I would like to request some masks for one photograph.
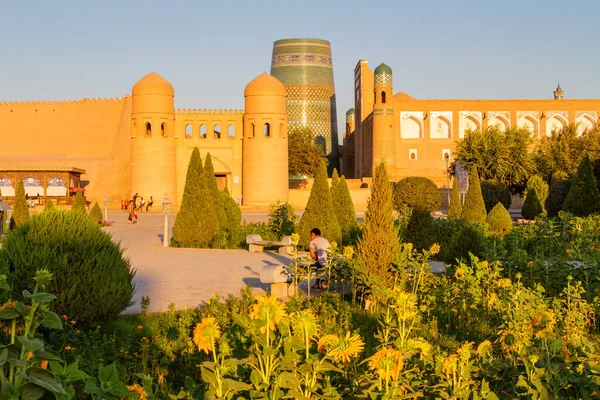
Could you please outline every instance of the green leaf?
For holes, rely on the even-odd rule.
[[[16,388],[12,385],[5,381],[1,384],[0,397],[3,400],[19,400],[19,394]]]
[[[98,379],[99,379],[101,383],[118,382],[119,382],[119,379],[117,369],[115,364],[112,364],[106,367],[100,366],[99,370]]]
[[[5,348],[0,349],[0,366],[5,365],[8,359],[8,348],[5,347]]]
[[[17,339],[23,346],[26,350],[31,352],[33,353],[39,350],[43,350],[44,344],[41,340],[37,339],[28,339],[27,337],[23,336],[18,336]]]
[[[15,306],[16,310],[20,315],[24,317],[28,315],[29,315],[30,311],[23,303],[19,301],[15,301]]]
[[[56,378],[53,373],[47,370],[37,367],[31,367],[26,370],[26,379],[30,382],[42,387],[53,393],[58,394],[66,394],[65,390],[60,383]]]
[[[38,400],[46,393],[45,389],[35,384],[31,383],[26,383],[19,388],[20,395],[22,400]]]
[[[21,316],[20,315],[16,310],[12,309],[8,309],[0,310],[0,320],[12,320],[17,318]]]
[[[0,280],[0,289],[10,291],[11,289],[6,280],[2,280],[1,282]]]
[[[49,312],[46,312],[40,324],[47,328],[60,330],[63,329],[62,321],[61,320],[58,316],[58,315],[53,312],[47,311]]]
[[[33,294],[27,290],[23,290],[22,294],[24,298],[29,298],[33,297]]]
[[[127,396],[129,395],[129,391],[124,383],[120,381],[116,382],[112,381],[111,386],[107,387],[106,391],[110,394],[117,396]]]
[[[53,354],[46,351],[44,349],[34,352],[34,355],[37,360],[46,360],[56,362],[56,361],[60,362],[63,360],[58,356]]]
[[[35,293],[33,296],[33,300],[39,303],[49,303],[55,299],[56,299],[56,296],[52,294],[41,292],[39,293]]]
[[[76,381],[89,379],[89,375],[87,374],[83,371],[79,370],[78,365],[78,360],[77,360],[71,364],[66,368],[67,376],[67,382],[71,383]]]

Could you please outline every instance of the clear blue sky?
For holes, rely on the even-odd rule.
[[[373,69],[382,61],[394,70],[394,92],[403,91],[418,99],[493,99],[550,98],[558,80],[565,91],[565,98],[600,98],[599,0],[546,1],[404,0],[348,1],[315,0],[243,1],[46,1],[32,2],[0,0],[0,101],[43,100],[64,100],[88,97],[121,97],[130,92],[133,84],[148,72],[155,71],[170,81],[176,90],[175,108],[244,108],[243,89],[248,82],[263,71],[269,72],[273,40],[289,37],[313,37],[330,40],[332,48],[340,127],[347,109],[353,106],[353,70],[359,58],[367,59]]]

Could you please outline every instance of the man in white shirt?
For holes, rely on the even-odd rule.
[[[310,233],[311,241],[309,246],[310,254],[311,258],[317,262],[312,265],[318,270],[326,266],[328,262],[326,250],[330,248],[330,242],[326,239],[321,236],[321,231],[317,228],[313,228]],[[320,279],[316,279],[316,281],[312,288],[319,289]]]

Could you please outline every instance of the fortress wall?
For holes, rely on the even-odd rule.
[[[220,183],[225,183],[232,197],[235,199],[242,194],[242,148],[243,128],[243,110],[219,110],[177,109],[175,123],[175,130],[177,138],[177,178],[178,196],[177,203],[180,204],[190,157],[194,147],[199,147],[201,157],[204,163],[207,154],[210,153],[216,175],[225,175],[225,182],[220,179]],[[206,133],[204,137],[199,136],[201,125],[205,125]],[[214,133],[216,124],[220,127],[220,138]],[[229,131],[231,125],[234,130]]]
[[[26,166],[54,166],[83,168],[86,172],[81,178],[86,190],[85,195],[89,201],[100,201],[106,196],[110,196],[111,206],[118,206],[121,200],[129,197],[130,120],[131,116],[131,97],[118,99],[85,99],[73,101],[11,102],[0,102],[0,164],[13,167]]]

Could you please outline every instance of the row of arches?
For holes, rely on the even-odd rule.
[[[144,136],[147,137],[152,137],[153,133],[152,127],[152,123],[151,122],[147,122],[143,125],[144,129]],[[160,126],[160,136],[163,137],[167,137],[167,124],[163,122]],[[133,137],[137,136],[137,131],[138,127],[136,122],[134,122],[132,128],[132,135]]]
[[[266,138],[271,138],[274,132],[270,123],[267,122],[263,124],[262,129],[262,136]],[[257,129],[254,123],[252,122],[249,126],[249,131],[247,137],[252,137],[253,139],[257,133]],[[281,137],[285,137],[285,131],[284,124],[280,122],[279,127],[279,136]]]
[[[401,120],[401,138],[414,139],[424,138],[424,125],[423,121],[413,116]],[[453,137],[452,132],[452,124],[447,118],[440,116],[432,120],[430,124],[430,139],[447,139]],[[481,121],[471,116],[459,119],[459,138],[464,138],[466,132],[476,130],[481,128]],[[568,124],[567,119],[560,114],[556,114],[546,120],[546,136],[551,136],[554,131],[560,130]],[[536,136],[538,136],[539,126],[539,120],[533,116],[528,114],[520,117],[517,121],[517,126],[529,129]],[[585,130],[592,129],[595,123],[595,119],[590,114],[584,114],[579,116],[575,119],[575,123],[578,124],[578,134],[581,135]],[[492,126],[497,125],[501,130],[509,129],[511,125],[509,120],[505,116],[499,115],[495,115],[488,120],[488,126]]]
[[[222,132],[220,124],[215,124],[212,129],[213,133],[213,138],[217,139],[221,139],[221,132]],[[199,127],[199,137],[203,139],[207,139],[207,125],[202,123]],[[185,124],[185,138],[193,138],[193,129],[191,124]],[[227,138],[235,138],[235,128],[234,124],[229,124],[227,130]]]

